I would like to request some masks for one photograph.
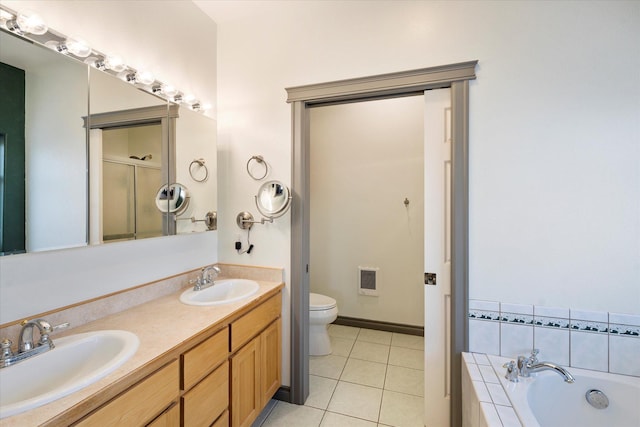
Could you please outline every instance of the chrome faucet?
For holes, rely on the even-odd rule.
[[[4,368],[14,364],[18,363],[31,357],[48,351],[54,348],[55,346],[49,335],[55,330],[68,327],[70,323],[65,323],[52,327],[45,319],[36,319],[22,322],[22,328],[19,335],[18,348],[17,352],[13,353],[11,349],[12,341],[6,338],[0,342],[0,368]],[[34,328],[38,329],[40,336],[38,343],[34,345]]]
[[[517,359],[517,366],[519,375],[523,377],[530,377],[530,366],[537,364],[538,360],[537,356],[539,353],[539,349],[533,349],[530,356],[528,358],[524,356],[519,356]]]
[[[564,382],[571,384],[576,380],[569,372],[561,366],[551,362],[541,362],[536,364],[529,367],[529,372],[534,372],[545,371],[549,369],[558,373],[564,380]]]
[[[215,279],[221,272],[220,268],[214,265],[210,265],[203,268],[201,272],[199,277],[195,280],[194,285],[194,291],[198,291],[204,289],[213,285]],[[215,277],[211,278],[212,271]]]
[[[517,367],[519,375],[523,377],[529,377],[531,373],[546,370],[552,370],[562,376],[565,382],[572,383],[576,380],[567,370],[556,364],[548,361],[539,362],[537,358],[539,351],[538,349],[534,349],[528,358],[524,356],[519,356],[517,360]]]

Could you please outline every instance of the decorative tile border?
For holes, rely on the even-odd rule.
[[[534,316],[534,326],[538,327],[559,328],[564,329],[568,329],[570,325],[570,320],[565,318],[548,317],[540,316]]]
[[[541,357],[553,358],[556,362],[564,365],[628,375],[640,376],[640,369],[631,368],[622,362],[634,357],[633,353],[640,347],[640,315],[636,315],[509,303],[492,301],[470,300],[468,313],[470,341],[470,352],[488,352],[507,357],[515,357],[520,354],[527,354],[532,347],[540,348]],[[591,357],[583,357],[584,351],[587,348],[598,348],[599,352],[588,352]]]
[[[516,313],[506,313],[502,312],[500,316],[501,322],[516,323],[526,325],[532,325],[534,324],[532,315]]]
[[[469,313],[469,318],[479,319],[480,320],[499,321],[500,319],[500,313],[498,312],[491,311],[475,310],[471,310],[470,308]]]
[[[640,327],[636,326],[629,325],[613,324],[608,325],[610,328],[609,333],[612,334],[623,335],[621,336],[640,337]]]
[[[609,320],[601,321],[586,319],[582,316],[578,317],[566,317],[544,316],[533,315],[500,311],[484,310],[469,308],[468,315],[468,319],[527,325],[533,325],[538,327],[542,327],[568,329],[590,332],[614,334],[628,336],[640,337],[640,324],[635,324],[632,319],[628,324]],[[623,316],[627,318],[636,318],[640,319],[640,315],[622,315],[604,312],[593,312],[603,315],[606,320],[610,315],[619,317]]]

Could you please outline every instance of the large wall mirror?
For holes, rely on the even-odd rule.
[[[213,229],[210,218],[217,211],[216,128],[214,120],[185,106],[169,102],[122,80],[40,45],[32,43],[5,31],[0,31],[0,123],[0,254],[5,255],[43,251],[176,234],[207,231]],[[160,212],[156,204],[157,192],[162,186],[178,183],[189,190],[190,204],[180,214]]]

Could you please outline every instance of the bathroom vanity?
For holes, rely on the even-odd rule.
[[[258,281],[260,288],[255,295],[238,302],[214,306],[199,307],[182,304],[179,300],[179,293],[174,293],[86,324],[66,333],[71,334],[99,330],[118,329],[130,331],[138,336],[140,345],[136,354],[119,368],[104,378],[70,395],[24,413],[0,420],[0,426],[27,425],[49,425],[108,426],[112,425],[193,426],[249,426],[281,385],[281,312],[283,283]]]

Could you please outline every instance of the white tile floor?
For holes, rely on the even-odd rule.
[[[335,325],[329,325],[333,352],[330,356],[310,357],[310,394],[304,406],[272,401],[253,426],[318,427],[370,427],[383,426],[404,427],[423,426],[424,387],[423,360],[424,337]]]

